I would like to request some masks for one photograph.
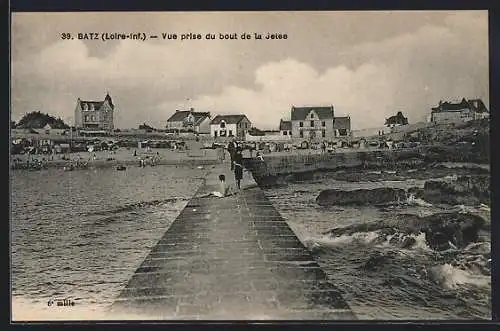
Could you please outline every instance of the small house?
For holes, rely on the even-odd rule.
[[[241,114],[233,114],[231,115],[218,115],[211,121],[210,126],[210,132],[212,137],[216,138],[220,137],[224,138],[229,137],[234,137],[243,141],[248,131],[251,127],[251,123],[249,119],[245,115]]]

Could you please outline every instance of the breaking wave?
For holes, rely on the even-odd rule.
[[[112,209],[96,211],[86,212],[83,216],[103,216],[114,215],[120,213],[126,212],[133,211],[137,209],[158,206],[169,203],[173,203],[183,201],[189,201],[189,198],[185,197],[175,197],[172,198],[160,200],[144,201],[127,204]]]

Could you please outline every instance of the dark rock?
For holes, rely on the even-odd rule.
[[[477,215],[454,212],[455,213],[440,213],[422,217],[415,215],[401,215],[400,220],[369,222],[371,223],[356,224],[341,228],[336,228],[325,232],[333,236],[350,235],[355,233],[376,231],[380,234],[378,242],[385,239],[388,235],[394,235],[389,242],[393,245],[403,248],[410,248],[417,243],[415,238],[409,235],[417,235],[424,232],[427,245],[433,249],[440,251],[452,248],[452,245],[459,248],[463,248],[470,244],[479,241],[479,233],[487,224],[483,218]]]
[[[402,200],[406,200],[406,193],[404,189],[390,188],[378,188],[374,189],[362,189],[347,191],[334,189],[322,190],[316,200],[319,205],[325,206],[334,205],[357,205],[380,204],[385,204]]]
[[[402,248],[410,248],[416,244],[416,239],[412,237],[405,237],[402,242],[400,246]]]
[[[454,205],[459,204],[472,205],[476,205],[480,203],[490,204],[490,175],[477,175],[473,176],[460,176],[455,179],[449,180],[430,180],[425,183],[423,190],[414,190],[416,197],[421,198],[430,203],[439,204],[447,204]]]
[[[485,220],[479,216],[471,214],[453,213],[441,213],[428,216],[424,218],[427,224],[423,230],[426,236],[426,241],[429,246],[436,250],[444,250],[450,248],[450,243],[459,248],[463,248],[469,244],[477,241],[480,229],[484,226]]]

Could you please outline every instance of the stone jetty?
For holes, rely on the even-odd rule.
[[[237,194],[225,198],[199,197],[216,189],[219,174],[225,173],[230,183],[235,182],[227,164],[213,166],[208,170],[205,182],[135,272],[110,309],[110,313],[123,319],[162,320],[343,320],[357,319],[337,288],[329,280],[314,258],[299,240],[283,218],[268,200],[261,189],[254,182],[249,172],[244,174],[243,189]]]

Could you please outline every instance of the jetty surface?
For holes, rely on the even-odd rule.
[[[356,318],[339,291],[328,279],[325,273],[254,181],[250,173],[245,172],[241,192],[225,198],[199,197],[217,189],[219,174],[225,174],[230,184],[235,182],[228,163],[211,166],[207,171],[204,183],[135,272],[110,309],[110,313],[123,319],[221,320],[348,320]]]

